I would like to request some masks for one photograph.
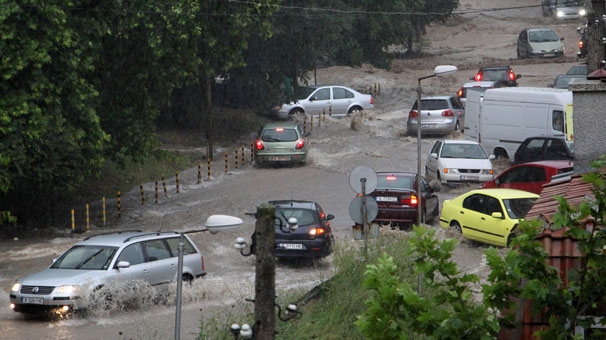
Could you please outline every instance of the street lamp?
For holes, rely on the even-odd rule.
[[[230,229],[237,227],[243,223],[241,218],[225,215],[212,215],[208,217],[203,229],[180,232],[180,240],[178,246],[178,263],[177,286],[176,308],[175,323],[175,327],[174,340],[180,340],[181,316],[182,294],[183,268],[184,239],[184,234],[194,233],[208,231],[212,234],[215,234],[220,231]]]
[[[422,169],[421,148],[421,132],[422,110],[421,102],[422,100],[422,95],[421,80],[437,76],[449,75],[457,71],[457,67],[449,65],[439,65],[435,67],[433,74],[418,78],[417,97],[417,135],[417,161],[418,165],[417,174],[417,189],[418,209],[417,224],[420,228],[422,220],[422,202],[421,173]]]

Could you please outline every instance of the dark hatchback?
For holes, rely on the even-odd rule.
[[[294,200],[278,200],[268,202],[275,207],[275,256],[278,258],[297,258],[320,259],[325,257],[331,254],[333,250],[334,238],[331,226],[329,221],[336,217],[331,214],[326,214],[320,205],[314,201]],[[294,222],[293,218],[296,219],[297,228],[294,231],[288,228]]]
[[[566,141],[563,137],[537,136],[535,137],[528,137],[519,146],[514,155],[514,164],[546,160],[574,160],[574,151],[570,149]]]
[[[377,172],[377,184],[375,190],[368,195],[374,198],[378,206],[378,215],[372,222],[384,225],[390,225],[393,229],[398,228],[401,230],[409,230],[418,220],[418,210],[417,177],[416,173],[404,172]],[[421,196],[422,222],[430,221],[439,215],[439,201],[438,196],[434,193],[440,190],[440,186],[432,187],[424,177],[421,177]]]

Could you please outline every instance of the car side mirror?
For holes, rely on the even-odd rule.
[[[522,75],[518,74],[517,76],[516,74],[516,80],[522,78]]]
[[[130,266],[130,262],[126,261],[119,261],[116,266],[118,269],[123,268],[129,268]]]
[[[490,215],[494,218],[499,219],[503,219],[503,214],[500,212],[494,212]]]
[[[311,131],[307,131],[302,135],[305,137],[307,137],[311,135]]]
[[[437,153],[431,153],[430,156],[435,159],[439,158],[438,157]]]
[[[489,156],[489,160],[495,160],[496,158],[497,157],[493,154]]]
[[[326,216],[326,220],[332,220],[336,217],[332,214],[329,214]]]
[[[313,96],[309,98],[309,101],[313,101],[317,100],[317,97]]]
[[[564,41],[564,37],[562,37],[561,36],[560,41]]]

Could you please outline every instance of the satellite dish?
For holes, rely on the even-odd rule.
[[[376,172],[371,168],[367,166],[357,166],[350,174],[349,179],[351,188],[356,192],[360,194],[372,193],[375,189],[377,184],[377,179]],[[362,184],[363,180],[365,184],[364,192],[362,192]]]
[[[232,229],[236,228],[243,223],[242,219],[233,216],[225,215],[212,215],[207,218],[205,225],[208,230],[213,234],[223,230]]]
[[[349,208],[350,217],[358,224],[363,224],[362,208],[363,206],[363,196],[358,196],[351,201]],[[370,196],[365,196],[366,210],[366,217],[367,223],[371,223],[375,219],[378,214],[378,205],[374,198]]]

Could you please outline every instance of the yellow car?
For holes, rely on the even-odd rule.
[[[470,191],[453,199],[444,201],[440,217],[440,224],[444,229],[452,228],[461,233],[468,239],[496,246],[508,246],[515,235],[514,232],[520,219],[523,219],[539,196],[536,194],[520,190],[494,188],[496,189],[479,189]]]

